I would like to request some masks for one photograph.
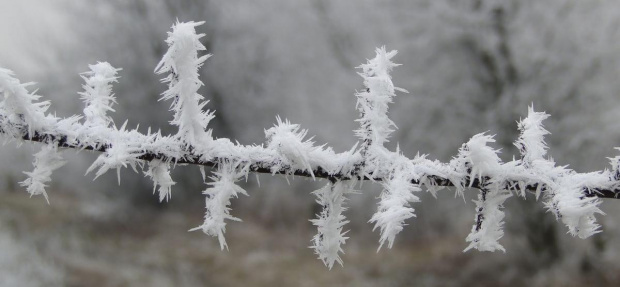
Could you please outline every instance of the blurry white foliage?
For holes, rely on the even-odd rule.
[[[58,260],[52,260],[42,252],[40,248],[26,240],[12,236],[13,231],[5,224],[0,225],[0,255],[0,286],[62,286],[66,285],[66,271],[58,262]]]

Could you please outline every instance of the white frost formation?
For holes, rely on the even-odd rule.
[[[41,96],[28,92],[27,87],[35,83],[21,83],[18,79],[14,78],[14,73],[8,69],[0,68],[0,91],[3,95],[0,108],[3,113],[9,120],[22,121],[28,126],[28,134],[32,136],[34,131],[42,129],[51,129],[56,121],[56,118],[50,115],[46,116],[45,113],[50,105],[49,101],[36,102],[41,98]]]
[[[329,183],[324,187],[313,192],[317,198],[316,202],[323,207],[322,213],[318,214],[318,218],[310,221],[317,227],[318,233],[312,239],[312,247],[319,258],[330,270],[336,261],[343,266],[343,262],[338,253],[344,253],[342,246],[349,237],[345,237],[347,231],[342,232],[344,225],[349,222],[343,214],[346,209],[344,206],[346,199],[345,195],[351,192],[352,187],[356,182],[346,182],[338,181],[334,183]]]
[[[204,222],[201,226],[192,229],[189,231],[201,230],[206,234],[212,236],[217,236],[221,249],[228,248],[224,235],[226,228],[226,224],[225,220],[241,221],[241,219],[234,217],[230,215],[230,201],[233,197],[237,198],[239,194],[248,195],[245,190],[236,184],[239,179],[247,175],[247,169],[241,169],[234,163],[225,161],[220,163],[217,170],[211,178],[212,182],[209,183],[210,187],[203,192],[206,196],[206,210]]]
[[[189,22],[185,23],[177,23],[172,27],[173,31],[168,33],[167,41],[169,49],[155,69],[157,74],[171,73],[161,81],[169,83],[169,89],[163,93],[162,100],[173,100],[171,109],[174,113],[172,124],[179,127],[178,135],[182,141],[189,145],[198,146],[205,143],[211,138],[210,132],[205,131],[209,121],[214,117],[212,113],[202,110],[208,101],[201,102],[203,98],[197,91],[204,84],[200,81],[198,70],[211,55],[209,54],[199,57],[197,52],[207,50],[199,41],[205,34],[196,34],[195,27],[205,22]]]
[[[469,244],[464,250],[475,249],[483,251],[504,250],[499,241],[503,235],[503,203],[514,194],[525,197],[526,192],[535,192],[537,200],[540,196],[547,209],[566,225],[571,235],[585,238],[600,231],[594,215],[600,212],[601,197],[617,197],[620,191],[620,157],[611,158],[612,169],[582,174],[556,164],[551,158],[545,158],[547,149],[544,138],[548,133],[541,123],[548,115],[529,108],[528,116],[517,124],[521,134],[515,143],[521,154],[520,158],[503,163],[491,145],[494,137],[485,133],[474,135],[449,163],[428,160],[423,154],[409,159],[398,150],[390,151],[384,145],[396,127],[388,116],[388,108],[397,91],[407,92],[394,86],[389,72],[399,64],[391,62],[397,51],[376,50],[376,56],[360,67],[365,89],[356,93],[360,127],[355,132],[361,142],[345,152],[336,153],[330,147],[316,146],[300,126],[278,118],[275,126],[265,130],[266,145],[242,145],[227,139],[213,139],[207,127],[214,114],[203,109],[207,103],[197,91],[202,84],[199,78],[199,68],[210,55],[198,56],[205,48],[199,41],[204,35],[196,33],[195,28],[203,22],[175,23],[167,39],[169,48],[155,70],[158,74],[169,73],[164,80],[170,86],[161,99],[172,100],[173,124],[178,126],[178,133],[169,137],[150,130],[145,134],[127,127],[127,121],[118,129],[107,113],[113,111],[114,98],[111,84],[117,80],[117,69],[105,62],[90,66],[91,71],[83,74],[85,91],[80,94],[85,102],[84,121],[78,116],[60,119],[48,113],[49,103],[25,88],[30,84],[21,84],[11,71],[0,68],[0,132],[13,139],[39,141],[46,145],[35,156],[34,169],[22,183],[31,195],[42,194],[47,199],[45,188],[52,172],[64,163],[59,154],[59,148],[85,149],[102,152],[86,173],[96,170],[95,178],[115,168],[120,181],[120,168],[130,166],[153,180],[155,189],[159,186],[159,201],[170,200],[173,182],[169,168],[178,164],[191,164],[216,168],[205,192],[206,211],[203,225],[193,229],[217,237],[221,248],[228,248],[224,236],[227,220],[241,221],[230,214],[231,199],[247,194],[236,182],[254,172],[328,178],[331,182],[314,193],[323,209],[312,222],[318,230],[311,247],[328,268],[332,268],[335,262],[342,264],[341,254],[346,240],[344,226],[348,222],[344,215],[346,198],[358,181],[369,180],[380,183],[383,188],[376,212],[370,220],[380,232],[379,249],[385,244],[392,248],[397,234],[403,230],[407,220],[415,216],[412,203],[421,201],[416,194],[425,189],[433,194],[448,186],[455,186],[457,195],[462,195],[467,188],[480,188],[476,206],[475,222],[466,240]]]
[[[172,179],[170,173],[170,164],[162,161],[158,159],[154,159],[148,163],[149,168],[144,174],[152,179],[154,186],[153,192],[159,184],[159,201],[161,202],[165,199],[167,202],[171,197],[171,188],[175,183]]]
[[[57,147],[49,144],[43,146],[39,152],[35,154],[34,169],[32,172],[23,172],[29,177],[20,183],[20,185],[25,186],[30,196],[37,195],[43,195],[49,205],[49,199],[45,188],[47,187],[46,183],[51,181],[51,176],[53,171],[61,167],[66,163],[60,154]]]
[[[89,65],[91,71],[83,73],[82,77],[86,83],[83,86],[85,91],[80,93],[86,105],[84,112],[86,118],[85,123],[86,126],[100,126],[107,127],[112,123],[112,119],[107,115],[107,111],[114,112],[112,105],[116,103],[116,99],[112,93],[112,82],[117,82],[117,72],[122,69],[116,69],[106,62],[100,62],[94,65]]]

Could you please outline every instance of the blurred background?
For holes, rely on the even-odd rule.
[[[118,127],[128,118],[130,126],[161,128],[166,133],[176,132],[168,123],[172,118],[168,102],[157,102],[166,87],[152,71],[167,48],[166,35],[174,21],[206,21],[199,29],[209,52],[214,54],[200,71],[205,86],[200,90],[217,116],[210,126],[216,137],[227,137],[245,144],[264,143],[264,130],[274,125],[277,114],[307,128],[318,144],[326,143],[341,153],[357,142],[352,130],[356,128],[355,91],[364,87],[355,67],[374,56],[374,47],[384,46],[400,51],[393,61],[404,64],[393,71],[394,84],[411,92],[397,96],[389,114],[398,127],[389,146],[398,144],[407,156],[419,152],[447,162],[470,136],[486,130],[495,135],[505,161],[518,154],[512,144],[517,136],[516,121],[526,115],[528,104],[553,115],[546,123],[551,156],[559,163],[582,172],[606,168],[620,140],[620,2],[606,0],[430,0],[284,1],[134,0],[88,1],[0,0],[0,66],[13,70],[23,82],[32,81],[59,116],[79,115],[83,107],[77,92],[82,91],[80,73],[99,60],[123,69],[114,90],[119,101],[113,116]],[[92,182],[93,175],[82,175],[97,155],[86,152],[64,151],[69,163],[55,173],[49,192],[51,205],[41,197],[31,198],[18,183],[32,167],[32,153],[39,149],[35,144],[8,142],[0,151],[0,286],[242,286],[500,286],[619,286],[620,275],[620,201],[605,200],[602,208],[608,215],[598,217],[604,231],[586,240],[574,238],[533,198],[511,198],[506,203],[505,253],[462,252],[474,219],[474,189],[463,199],[444,189],[436,199],[424,192],[415,207],[417,216],[398,237],[393,248],[376,251],[379,234],[367,222],[375,210],[380,187],[369,183],[348,201],[349,239],[345,246],[344,267],[325,268],[308,247],[316,230],[309,221],[320,210],[310,193],[326,182],[266,176],[252,177],[244,185],[251,196],[234,200],[232,214],[245,222],[227,225],[228,251],[220,251],[216,239],[188,230],[202,223],[205,185],[196,167],[179,166],[175,169],[172,201],[160,204],[147,177],[124,170],[120,187],[112,172]]]

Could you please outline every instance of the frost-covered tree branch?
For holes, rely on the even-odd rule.
[[[476,134],[462,146],[452,160],[446,163],[427,159],[423,154],[408,158],[397,149],[393,151],[384,146],[396,126],[388,116],[388,109],[397,92],[407,92],[394,86],[390,74],[397,65],[391,60],[397,53],[382,48],[376,49],[376,56],[359,67],[365,88],[356,93],[360,127],[355,132],[361,142],[349,150],[339,153],[324,145],[316,145],[300,126],[277,117],[275,125],[265,131],[265,145],[243,145],[224,138],[213,138],[208,125],[215,113],[203,110],[208,103],[198,92],[202,84],[197,71],[211,55],[200,55],[205,50],[195,29],[201,22],[175,23],[166,42],[170,47],[154,71],[168,75],[162,80],[170,85],[160,100],[171,100],[172,124],[179,128],[175,135],[163,135],[150,129],[145,133],[127,128],[127,121],[118,128],[107,114],[114,111],[115,98],[112,92],[112,84],[118,80],[117,69],[106,63],[91,64],[90,71],[81,75],[85,81],[81,95],[85,103],[84,115],[60,118],[48,113],[49,103],[26,89],[30,84],[22,84],[11,71],[0,68],[0,132],[10,139],[36,141],[44,144],[42,151],[35,155],[34,169],[22,183],[31,195],[41,194],[48,199],[45,188],[53,170],[65,164],[60,154],[66,148],[95,151],[101,153],[86,173],[94,172],[95,179],[110,170],[129,166],[152,179],[160,201],[171,199],[174,181],[169,172],[177,163],[213,167],[215,171],[204,192],[206,210],[203,224],[193,229],[217,237],[222,250],[228,247],[224,238],[227,221],[238,221],[229,206],[231,198],[248,194],[235,183],[253,173],[279,174],[329,180],[326,186],[314,192],[323,209],[312,222],[318,228],[310,246],[329,269],[336,263],[343,264],[340,257],[346,238],[346,199],[355,189],[357,182],[368,181],[380,183],[383,188],[376,213],[369,219],[380,232],[379,246],[392,247],[396,237],[415,216],[415,204],[421,200],[417,194],[426,191],[435,194],[446,187],[453,187],[460,196],[469,188],[479,189],[473,227],[466,240],[469,244],[464,250],[475,249],[483,251],[505,250],[499,242],[503,235],[504,213],[502,204],[512,196],[524,197],[528,191],[534,194],[555,217],[566,225],[571,235],[585,238],[600,231],[595,216],[600,210],[601,198],[617,198],[620,193],[620,156],[611,159],[611,169],[580,174],[556,163],[548,156],[544,136],[550,133],[543,127],[543,121],[549,116],[530,107],[527,116],[517,124],[521,133],[514,143],[520,152],[519,158],[504,163],[490,144],[495,142],[494,137],[486,133]]]

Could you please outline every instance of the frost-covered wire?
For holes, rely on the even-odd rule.
[[[474,181],[482,182],[484,177],[490,179],[481,186],[478,198],[475,202],[476,206],[475,222],[470,233],[465,240],[470,243],[464,252],[474,248],[481,251],[486,251],[505,250],[498,241],[503,235],[503,220],[505,215],[502,209],[504,201],[511,196],[510,192],[506,190],[503,184],[505,175],[504,168],[498,155],[499,151],[487,145],[494,142],[494,137],[485,133],[481,133],[473,136],[459,151],[459,160],[454,162],[458,162],[461,168],[464,162],[470,182],[467,184],[471,187]]]
[[[282,169],[284,166],[288,166],[292,170],[303,170],[309,172],[314,178],[310,161],[313,152],[317,150],[313,145],[312,139],[304,140],[307,134],[307,130],[300,130],[300,126],[296,124],[291,124],[288,120],[282,121],[280,117],[277,117],[277,124],[264,132],[267,138],[267,149],[273,150],[283,156],[281,161],[279,161],[271,168],[275,171]]]
[[[138,146],[130,144],[133,142],[125,139],[131,138],[132,133],[126,130],[127,121],[120,127],[122,128],[112,130],[108,133],[109,139],[113,144],[106,148],[105,152],[99,156],[87,170],[86,173],[87,174],[96,169],[95,179],[104,174],[111,169],[116,169],[118,182],[120,186],[120,168],[130,166],[133,170],[137,172],[136,165],[140,165],[144,162],[137,158],[143,154],[143,150]]]
[[[469,186],[471,187],[474,179],[481,180],[483,176],[489,176],[493,177],[501,172],[500,161],[501,161],[497,153],[498,151],[487,145],[487,143],[495,142],[492,136],[482,133],[473,136],[460,151],[460,154],[471,167],[470,176],[470,181]]]
[[[390,61],[398,53],[394,50],[389,52],[383,47],[376,49],[376,57],[360,66],[362,70],[360,74],[364,80],[365,91],[356,93],[357,107],[361,117],[357,120],[360,124],[360,128],[355,132],[362,142],[360,153],[363,157],[359,172],[364,176],[380,177],[383,181],[383,189],[377,211],[372,217],[370,222],[375,223],[374,229],[379,228],[381,233],[379,250],[387,240],[388,248],[392,247],[395,237],[403,228],[405,220],[415,216],[414,210],[409,204],[420,200],[413,192],[422,191],[417,184],[412,183],[415,177],[409,160],[403,157],[398,151],[392,153],[383,146],[388,141],[390,134],[395,130],[395,125],[388,116],[388,107],[395,96],[395,91],[407,92],[403,89],[396,88],[392,82],[390,74],[393,68],[400,65]]]
[[[239,221],[230,214],[231,199],[246,193],[236,182],[253,172],[329,179],[331,183],[316,192],[317,200],[325,208],[313,222],[319,230],[311,245],[319,257],[330,269],[337,262],[342,265],[341,255],[346,238],[342,227],[347,221],[343,214],[346,193],[355,187],[354,181],[370,180],[383,186],[377,209],[370,221],[380,230],[379,249],[385,244],[392,247],[396,237],[415,215],[412,204],[419,201],[418,193],[425,189],[434,195],[444,187],[456,186],[456,195],[463,195],[467,188],[480,188],[472,231],[466,239],[468,245],[464,250],[475,249],[483,251],[504,250],[499,241],[503,235],[504,214],[502,210],[505,200],[514,194],[524,196],[531,191],[555,217],[566,225],[571,235],[585,238],[601,231],[595,217],[600,211],[601,198],[618,198],[620,194],[620,156],[611,159],[612,170],[579,173],[557,164],[548,156],[544,136],[548,134],[542,123],[549,115],[529,108],[527,117],[519,122],[518,128],[521,133],[515,143],[522,157],[503,163],[494,147],[493,136],[483,133],[475,135],[463,145],[454,158],[448,162],[433,161],[421,154],[409,159],[398,150],[389,150],[385,145],[396,126],[388,116],[388,108],[397,90],[391,80],[390,71],[398,65],[391,60],[397,53],[383,48],[377,49],[375,58],[360,66],[366,89],[356,94],[360,128],[355,131],[361,142],[347,151],[338,153],[328,146],[315,146],[307,131],[298,125],[277,118],[277,124],[265,131],[267,143],[256,145],[243,145],[226,138],[213,139],[207,127],[214,114],[203,110],[207,102],[197,92],[201,85],[198,70],[209,55],[199,57],[198,53],[205,50],[195,29],[201,22],[175,23],[167,41],[169,49],[155,70],[159,73],[170,73],[164,80],[170,86],[161,99],[172,100],[173,124],[179,127],[178,134],[169,136],[149,130],[146,134],[127,128],[127,122],[117,129],[106,112],[113,111],[114,98],[111,92],[111,83],[117,80],[116,69],[104,62],[91,66],[91,72],[82,75],[86,82],[82,96],[86,103],[84,123],[76,116],[60,119],[46,112],[50,105],[16,79],[11,71],[0,68],[0,133],[17,140],[31,140],[47,144],[35,156],[35,168],[22,183],[31,195],[42,194],[47,199],[45,188],[52,171],[62,164],[57,148],[69,148],[102,152],[86,172],[96,171],[95,178],[115,168],[120,182],[120,168],[130,166],[136,170],[140,169],[153,180],[155,189],[159,186],[159,200],[170,199],[173,182],[169,169],[176,164],[190,164],[213,167],[216,171],[204,193],[206,209],[204,224],[194,229],[217,237],[221,248],[228,248],[223,234],[228,220]]]
[[[609,180],[613,180],[613,176],[606,176],[602,173],[579,174],[574,171],[562,166],[556,166],[554,160],[545,158],[547,147],[543,137],[549,133],[543,126],[543,121],[550,115],[540,112],[535,112],[532,105],[528,109],[528,116],[518,124],[521,134],[515,144],[519,148],[523,159],[522,163],[525,168],[525,175],[530,177],[528,182],[539,182],[539,187],[536,191],[537,199],[540,195],[541,191],[545,187],[545,192],[543,202],[546,208],[567,226],[570,234],[582,238],[586,238],[600,231],[594,215],[603,213],[598,207],[601,203],[600,198],[584,196],[584,189],[594,188],[606,185]]]
[[[568,228],[568,233],[573,236],[577,236],[581,238],[587,238],[599,232],[600,225],[596,223],[595,214],[605,214],[598,208],[602,201],[595,197],[584,197],[580,187],[580,183],[575,181],[575,177],[566,177],[561,180],[558,189],[550,195],[548,200],[545,203],[546,208],[556,215],[556,219],[561,220]]]

